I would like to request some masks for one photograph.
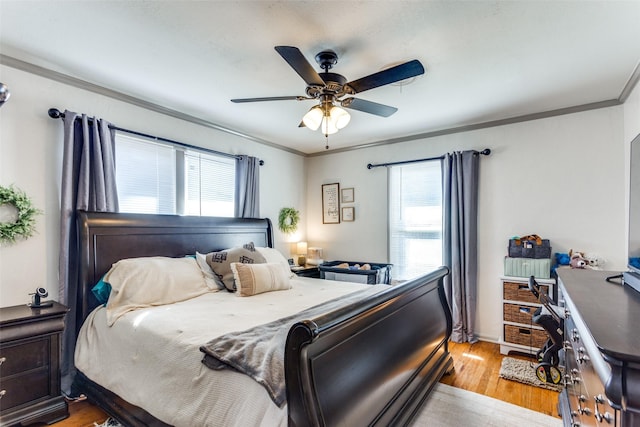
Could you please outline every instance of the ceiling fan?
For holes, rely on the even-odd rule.
[[[332,50],[324,50],[318,53],[314,58],[324,72],[317,73],[298,48],[290,46],[276,46],[275,49],[283,58],[300,76],[306,83],[306,96],[287,96],[232,99],[231,102],[238,103],[289,100],[318,100],[319,104],[314,106],[304,116],[299,126],[308,128],[315,131],[320,128],[328,141],[328,134],[333,134],[347,125],[351,119],[348,112],[336,105],[349,109],[361,111],[383,117],[388,117],[396,112],[397,108],[374,102],[355,98],[351,96],[374,88],[390,84],[423,74],[425,70],[421,63],[417,60],[406,62],[361,78],[348,82],[344,76],[329,71],[338,61],[338,55]]]

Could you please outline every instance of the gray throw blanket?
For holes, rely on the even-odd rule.
[[[249,376],[260,384],[265,387],[271,398],[278,407],[282,408],[286,400],[286,396],[284,372],[284,350],[289,329],[297,322],[311,319],[364,298],[378,287],[373,286],[369,289],[355,292],[310,308],[296,314],[240,332],[235,332],[223,335],[210,341],[199,349],[205,354],[202,362],[208,367],[215,370],[232,369]]]

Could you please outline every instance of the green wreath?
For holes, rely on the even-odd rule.
[[[0,243],[14,243],[17,237],[21,236],[25,238],[33,236],[35,228],[35,216],[41,212],[33,206],[31,200],[23,191],[13,187],[14,186],[6,187],[0,186],[0,206],[5,205],[11,205],[16,208],[18,213],[16,221],[12,222],[0,222]]]
[[[297,231],[297,225],[299,221],[299,213],[296,209],[292,208],[281,208],[279,215],[278,226],[281,231],[285,233],[289,233]]]

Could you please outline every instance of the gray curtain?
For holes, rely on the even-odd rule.
[[[445,277],[445,290],[453,319],[452,342],[476,342],[475,327],[477,292],[477,219],[479,155],[476,151],[453,152],[444,156],[442,169],[443,177],[443,209],[444,213],[443,232],[443,256],[445,265],[450,268],[450,274]]]
[[[76,225],[76,213],[79,210],[111,212],[118,212],[115,172],[115,130],[111,129],[106,121],[92,118],[65,110],[63,121],[64,125],[64,139],[61,196],[61,214],[59,260],[59,301],[69,307],[66,319],[66,327],[63,335],[61,368],[63,392],[71,397],[75,394],[70,388],[76,370],[73,362],[77,328],[82,320],[77,318],[76,309],[80,303],[77,299],[78,283],[78,235]]]
[[[259,195],[259,166],[260,160],[254,157],[243,155],[237,158],[236,163],[236,177],[235,181],[236,185],[235,204],[235,217],[242,218],[260,218]]]

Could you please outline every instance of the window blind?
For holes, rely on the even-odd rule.
[[[116,133],[116,178],[121,212],[157,214],[181,214],[201,216],[234,216],[235,172],[235,158],[203,152],[169,144],[153,141],[140,137]]]
[[[120,210],[122,212],[154,214],[176,214],[176,173],[175,150],[173,146],[152,142],[148,142],[142,139],[119,134],[116,138],[116,179]]]
[[[186,172],[186,183],[187,184],[185,214],[190,215],[221,216],[234,217],[235,171],[235,159],[213,156],[188,150],[185,154]]]
[[[429,272],[442,265],[442,187],[441,160],[433,160],[420,163],[394,166],[389,168],[389,255],[390,261],[394,266],[394,277],[400,279],[408,279]]]

